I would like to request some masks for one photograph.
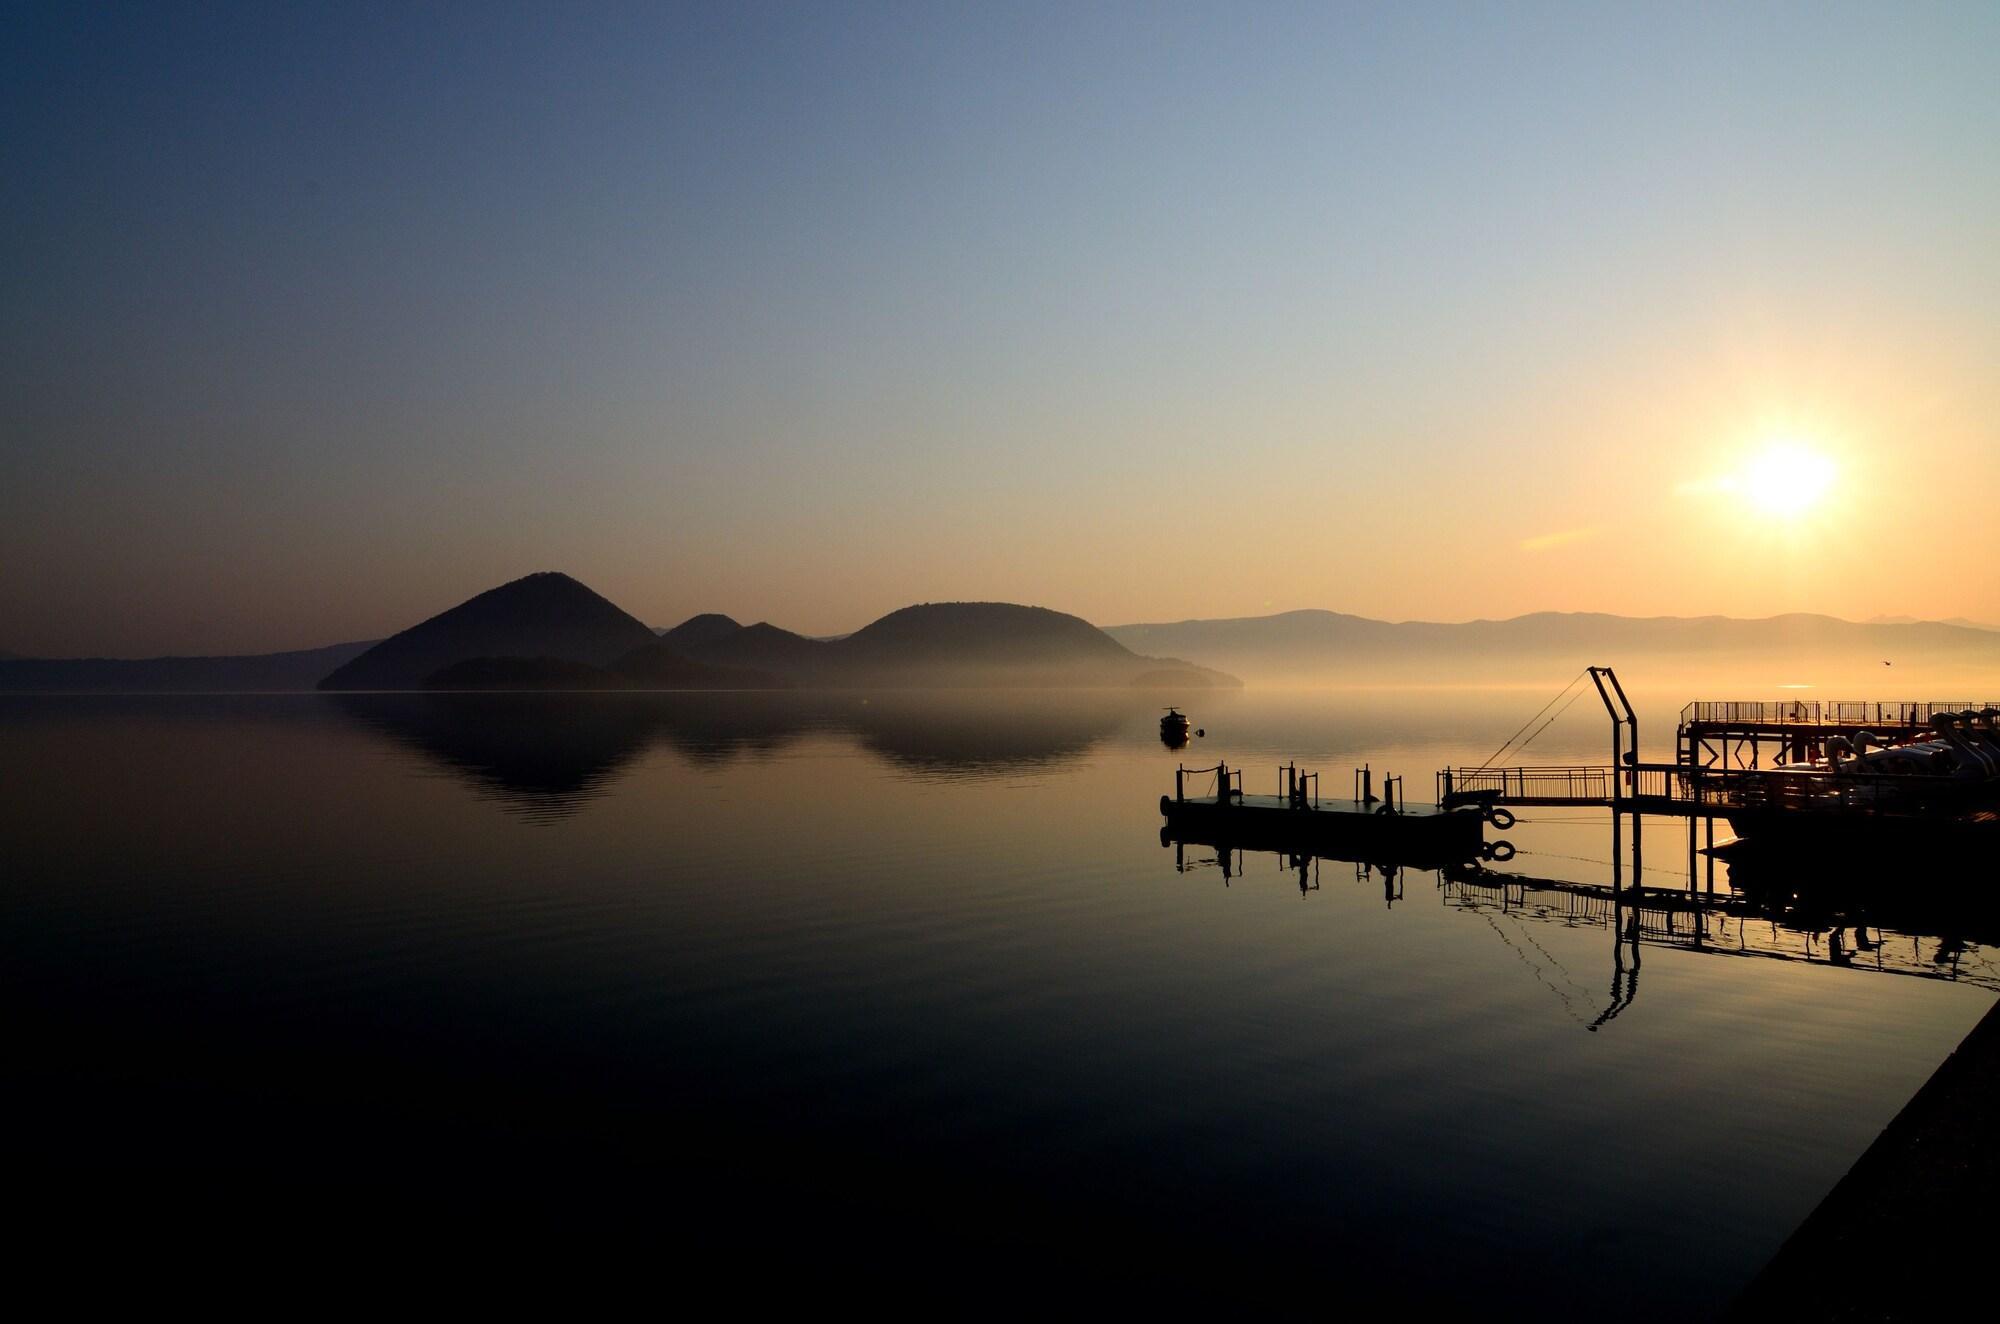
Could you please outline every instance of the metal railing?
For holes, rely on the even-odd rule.
[[[2000,706],[1991,701],[1872,702],[1820,700],[1783,700],[1775,701],[1698,701],[1687,704],[1679,714],[1682,727],[1695,723],[1722,725],[1801,725],[1907,727],[1927,727],[1936,715]]]
[[[1955,778],[1832,771],[1822,768],[1718,771],[1687,768],[1677,764],[1633,764],[1619,770],[1608,766],[1575,766],[1444,769],[1438,775],[1440,804],[1490,797],[1501,803],[1542,802],[1606,805],[1622,802],[1666,802],[1722,811],[1765,808],[1850,814],[1925,813],[1948,809],[1960,802],[1975,785]]]
[[[1450,768],[1439,773],[1440,802],[1451,795],[1460,798],[1494,795],[1502,799],[1563,799],[1608,801],[1615,795],[1616,771],[1609,766],[1548,766],[1542,767],[1484,768]]]
[[[1695,800],[1700,798],[1699,777],[1681,764],[1636,764],[1627,769],[1626,794],[1631,796],[1678,800]]]

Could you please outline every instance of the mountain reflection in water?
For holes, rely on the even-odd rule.
[[[355,722],[424,755],[435,764],[471,783],[507,811],[538,822],[564,818],[600,796],[650,747],[664,744],[698,766],[721,766],[739,758],[769,756],[818,735],[846,739],[912,777],[944,779],[1002,777],[1072,762],[1145,709],[1146,701],[1115,691],[823,693],[339,694],[329,700]]]

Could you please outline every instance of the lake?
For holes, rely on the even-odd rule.
[[[1590,892],[1612,875],[1607,814],[1541,810],[1503,834],[1521,853],[1482,874],[1399,871],[1162,843],[1158,802],[1179,763],[1246,765],[1249,790],[1267,792],[1284,760],[1323,770],[1325,795],[1348,795],[1352,767],[1406,774],[1410,800],[1429,800],[1436,767],[1483,760],[1546,696],[1519,692],[1249,692],[1193,701],[1205,737],[1177,754],[1159,743],[1153,697],[1118,693],[435,696],[0,697],[8,1154],[17,1199],[147,1244],[337,1244],[362,1233],[497,1245],[646,1245],[653,1268],[729,1281],[766,1304],[864,1286],[875,1304],[947,1314],[1057,1301],[1312,1312],[1355,1300],[1657,1316],[1716,1310],[1748,1280],[1994,1001],[1992,951],[1947,923],[1855,930],[1722,916],[1697,944],[1669,928],[1630,939]],[[1530,749],[1534,762],[1604,762],[1604,715],[1579,707]],[[1640,869],[1649,885],[1686,885],[1687,828],[1648,820]],[[1676,696],[1637,696],[1649,756],[1670,756]],[[1935,879],[1859,880],[1917,890]]]

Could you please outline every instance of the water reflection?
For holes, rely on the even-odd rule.
[[[530,818],[562,818],[601,793],[616,774],[640,754],[652,738],[648,728],[619,704],[522,703],[507,695],[342,694],[329,700],[352,720],[419,753],[447,771],[464,779],[504,808]]]
[[[349,719],[412,750],[466,782],[511,814],[542,821],[565,818],[604,794],[647,749],[663,745],[698,766],[718,767],[739,758],[769,756],[820,734],[849,740],[906,775],[924,779],[990,778],[1055,768],[1074,762],[1145,710],[1130,697],[1114,692],[1079,691],[1018,696],[979,694],[857,696],[848,694],[340,694],[328,698]]]
[[[1404,899],[1403,878],[1407,867],[1397,862],[1356,860],[1329,854],[1287,851],[1271,853],[1281,861],[1281,869],[1293,875],[1301,896],[1322,890],[1322,864],[1329,861],[1352,869],[1355,883],[1379,882],[1386,907]],[[1251,850],[1242,846],[1199,839],[1191,834],[1177,834],[1162,828],[1162,843],[1175,849],[1175,870],[1181,873],[1199,872],[1213,867],[1220,874],[1226,886],[1245,875]],[[1189,854],[1188,847],[1207,848],[1212,854]]]
[[[1610,878],[1586,883],[1498,870],[1474,862],[1416,871],[1394,862],[1340,860],[1336,855],[1251,849],[1162,830],[1162,844],[1174,848],[1177,873],[1215,872],[1230,886],[1268,860],[1307,896],[1320,890],[1328,863],[1351,868],[1355,886],[1380,886],[1387,905],[1403,899],[1407,876],[1427,877],[1445,908],[1481,917],[1582,1026],[1594,1032],[1622,1014],[1638,996],[1644,948],[1662,947],[1715,956],[1786,961],[1959,983],[2000,992],[2000,904],[1984,889],[1957,883],[1964,871],[1916,869],[1907,860],[1827,859],[1726,847],[1691,855],[1685,881],[1671,887],[1644,883],[1636,857],[1627,873],[1619,834],[1613,836],[1614,864]],[[1612,938],[1606,995],[1599,995],[1575,979],[1532,932],[1539,925],[1602,930]],[[1728,861],[1726,880],[1717,878],[1716,860]]]
[[[864,748],[903,771],[920,777],[953,779],[1004,776],[1074,764],[1143,709],[1125,695],[1080,691],[1037,695],[1032,698],[979,696],[937,697],[908,694],[883,695],[844,709],[836,720]]]
[[[1632,929],[1531,919],[1525,885],[1483,913],[1440,903],[1440,874],[1284,854],[1232,859],[1234,892],[1166,874],[1152,810],[1176,761],[1157,744],[1157,707],[1115,695],[911,698],[618,696],[611,702],[308,696],[0,701],[0,988],[10,1012],[11,1173],[18,1196],[65,1227],[140,1202],[133,1228],[194,1256],[221,1239],[293,1250],[373,1229],[412,1245],[580,1230],[747,1274],[769,1269],[773,1209],[816,1231],[800,1281],[819,1291],[842,1265],[879,1265],[911,1299],[957,1300],[1003,1257],[1022,1293],[1083,1292],[1133,1308],[1130,1266],[1162,1264],[1192,1281],[1148,1279],[1165,1310],[1354,1297],[1461,1310],[1527,1300],[1562,1318],[1645,1285],[1629,1314],[1685,1319],[1718,1311],[1983,1013],[1992,995],[1935,980],[1841,978],[1797,963],[1702,960],[1606,941]],[[1249,695],[1202,702],[1215,754],[1271,766],[1308,747],[1317,762],[1423,770],[1465,758],[1408,710],[1395,748],[1343,732],[1334,706]],[[1840,937],[1840,961],[1903,957],[1874,923]],[[1589,855],[1583,828],[1530,824],[1526,844]],[[1643,999],[1602,1035],[1574,1032],[1608,1010],[1613,983]],[[1649,864],[1676,865],[1679,837],[1648,824]],[[518,817],[551,806],[571,816],[548,827]],[[1528,856],[1523,872],[1562,873],[1557,858]],[[1553,985],[1577,1019],[1549,1013]]]

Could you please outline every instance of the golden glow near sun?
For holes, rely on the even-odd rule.
[[[1751,455],[1738,472],[1723,481],[1723,487],[1740,495],[1758,513],[1792,519],[1808,513],[1820,505],[1838,479],[1838,467],[1828,455],[1803,441],[1788,438],[1771,440]]]

